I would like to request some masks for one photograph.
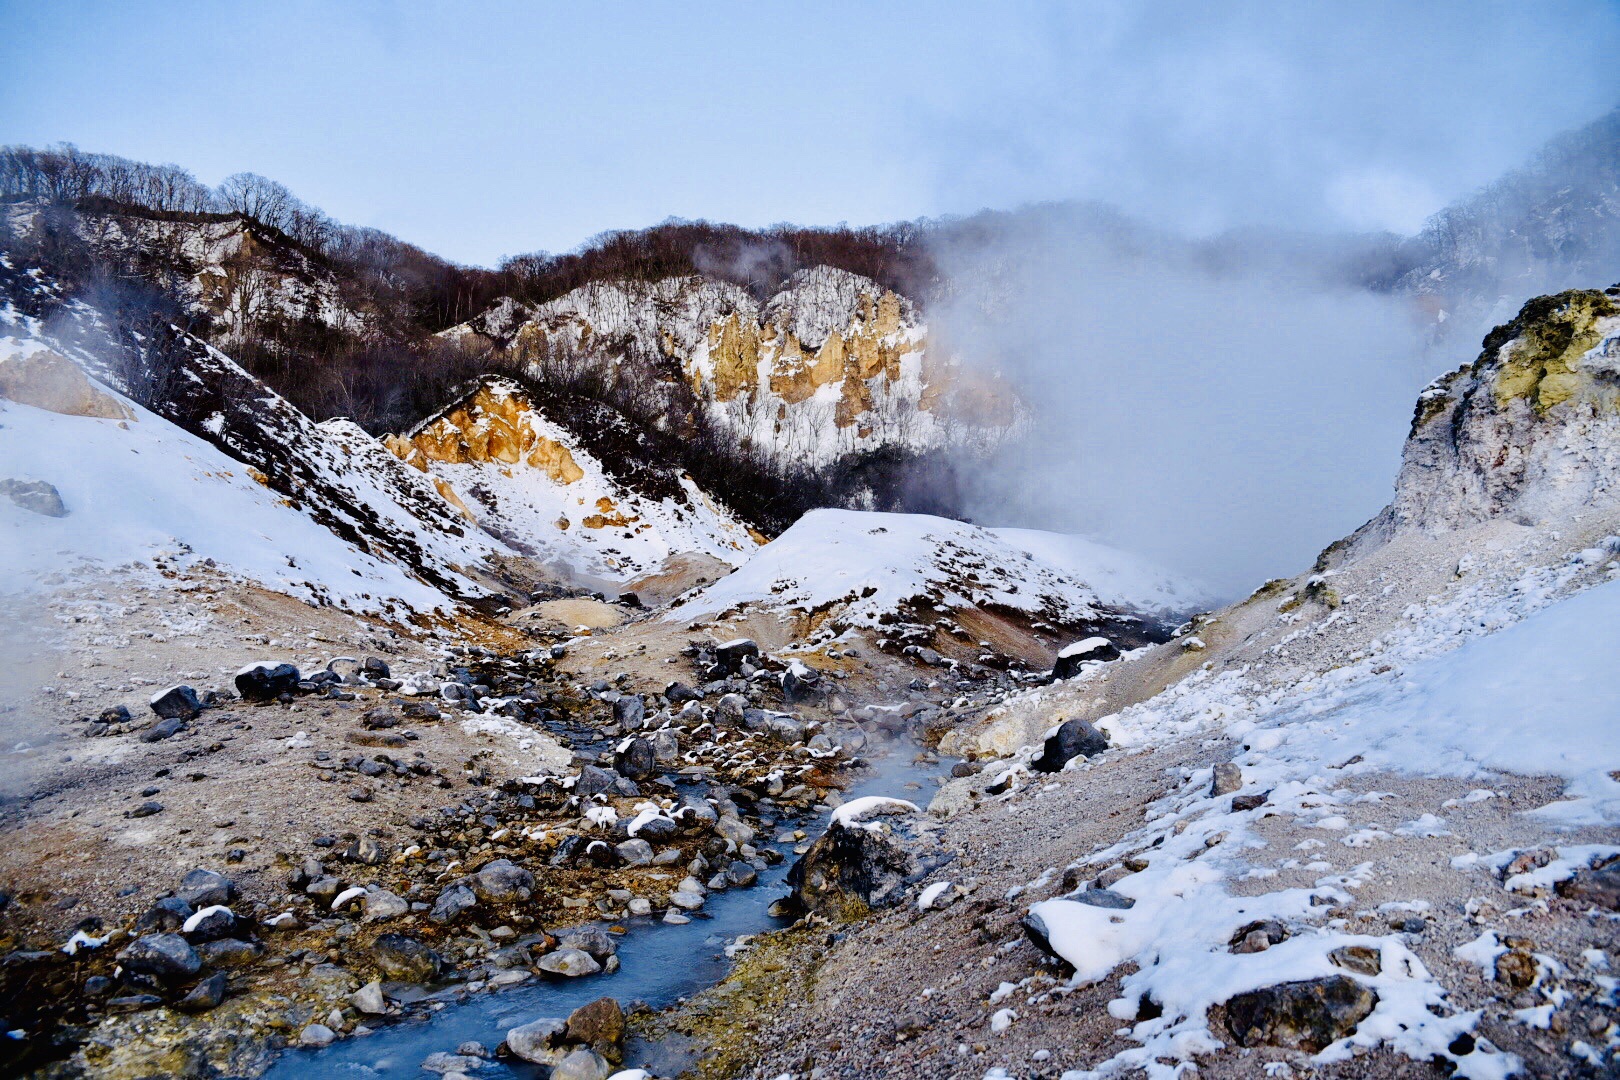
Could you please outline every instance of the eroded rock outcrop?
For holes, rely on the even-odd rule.
[[[926,325],[912,301],[861,276],[823,265],[796,273],[762,305],[740,286],[693,276],[650,282],[596,282],[532,308],[509,299],[443,335],[450,340],[507,351],[538,370],[555,363],[597,365],[616,373],[625,361],[666,385],[678,379],[723,428],[782,462],[825,464],[852,453],[890,447],[922,451],[960,442],[975,444],[996,442],[1017,422],[1018,405],[1001,384],[977,377],[929,341]]]

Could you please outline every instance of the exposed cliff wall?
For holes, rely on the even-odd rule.
[[[1391,506],[1353,538],[1356,543],[1382,539],[1406,529],[1447,530],[1501,517],[1526,525],[1560,520],[1620,497],[1620,288],[1606,292],[1576,290],[1529,300],[1514,320],[1491,331],[1477,360],[1439,379],[1420,396]]]
[[[614,380],[631,379],[648,384],[648,393],[680,401],[671,384],[683,383],[701,407],[739,442],[778,462],[815,466],[864,452],[893,448],[921,452],[952,445],[989,445],[1001,439],[1018,420],[1018,406],[1009,388],[972,374],[930,343],[925,323],[912,301],[857,275],[824,266],[797,273],[763,305],[738,286],[696,277],[593,283],[547,303],[529,308],[507,298],[474,320],[445,333],[448,339],[490,345],[528,360],[539,375],[555,371],[555,365],[590,365]]]

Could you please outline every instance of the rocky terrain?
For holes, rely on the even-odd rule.
[[[1534,298],[1418,398],[1391,504],[1304,569],[1216,610],[1203,588],[1091,539],[827,505],[776,531],[705,479],[764,460],[765,472],[995,443],[1019,428],[1019,403],[932,341],[918,304],[876,279],[816,263],[763,290],[718,277],[650,275],[584,283],[539,300],[502,299],[412,341],[456,359],[432,406],[378,434],[337,415],[315,420],[232,354],[283,361],[321,334],[388,342],[401,317],[317,245],[215,210],[140,216],[82,199],[68,240],[35,200],[8,203],[7,234],[33,254],[57,241],[131,272],[118,288],[0,251],[0,594],[7,602],[0,673],[0,1068],[51,1077],[387,1076],[732,1077],[1473,1076],[1612,1075],[1620,1049],[1613,931],[1620,912],[1620,727],[1611,675],[1620,629],[1620,286]],[[130,284],[157,266],[188,271],[158,299]],[[830,502],[875,503],[858,475]],[[698,467],[722,440],[754,452]]]

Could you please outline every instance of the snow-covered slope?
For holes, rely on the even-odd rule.
[[[385,443],[399,459],[432,478],[439,491],[485,529],[579,583],[626,583],[663,570],[671,558],[697,554],[734,567],[747,559],[757,545],[751,533],[727,509],[709,499],[687,476],[629,457],[639,449],[623,420],[599,408],[594,416],[571,416],[571,425],[597,424],[596,436],[617,435],[618,458],[610,467],[589,448],[585,438],[550,419],[523,388],[508,380],[492,377],[480,380],[460,401],[429,418],[406,436],[390,436]]]
[[[6,479],[53,485],[66,513],[52,517],[0,498],[0,590],[11,596],[141,563],[150,570],[156,557],[165,570],[181,571],[203,564],[312,603],[332,603],[352,611],[401,614],[395,606],[428,611],[449,603],[441,592],[411,577],[400,566],[363,553],[308,517],[252,476],[250,469],[204,441],[92,381],[87,385],[124,409],[127,419],[60,412],[0,399],[0,470]],[[0,336],[0,372],[21,353],[17,337]]]
[[[841,627],[873,627],[893,621],[897,614],[970,609],[1013,612],[1055,625],[1078,625],[1119,615],[1184,613],[1199,603],[1198,591],[1133,557],[1087,540],[1026,530],[991,530],[935,516],[823,509],[805,515],[733,574],[685,598],[667,617],[691,620],[754,607],[787,613],[827,615]]]
[[[821,465],[858,452],[892,448],[920,451],[951,445],[987,445],[1003,437],[1018,418],[1016,402],[1008,387],[975,377],[928,340],[927,329],[911,301],[863,277],[824,265],[798,272],[762,306],[739,286],[695,277],[592,283],[542,305],[526,307],[507,298],[474,320],[445,333],[448,339],[496,345],[536,364],[605,364],[619,377],[630,368],[641,372],[631,378],[679,378],[722,428],[779,463]]]
[[[45,358],[52,371],[84,371],[118,394],[153,401],[164,417],[201,443],[216,446],[234,474],[268,487],[267,495],[326,531],[337,542],[373,559],[392,563],[431,590],[413,595],[438,607],[450,598],[471,599],[488,595],[496,585],[489,576],[494,560],[517,553],[475,527],[438,493],[430,479],[403,464],[353,424],[317,425],[217,350],[157,319],[138,330],[120,325],[82,302],[65,298],[57,286],[41,274],[20,270],[0,255],[0,331],[13,364]],[[70,472],[71,445],[47,439],[64,453],[60,474]],[[183,503],[167,507],[176,520],[193,511]],[[145,465],[160,473],[162,458],[146,458]],[[11,391],[12,401],[47,400]],[[215,554],[199,547],[198,557]],[[297,560],[297,547],[285,552]]]

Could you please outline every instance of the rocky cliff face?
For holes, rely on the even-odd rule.
[[[579,401],[552,403],[569,415],[569,426],[555,422],[530,392],[508,379],[487,376],[468,389],[459,399],[406,434],[386,436],[383,444],[399,459],[428,477],[443,497],[461,509],[467,518],[518,550],[546,561],[554,570],[580,583],[621,585],[671,570],[671,563],[709,560],[717,573],[741,563],[755,549],[755,537],[728,510],[708,498],[689,478],[657,461],[639,444],[638,433],[606,408]]]
[[[264,335],[268,327],[363,335],[375,327],[376,318],[347,297],[342,283],[332,270],[256,223],[245,218],[220,216],[218,220],[169,220],[126,213],[80,211],[73,217],[73,229],[99,260],[163,282],[217,324],[215,343],[226,347]],[[25,244],[53,226],[42,204],[21,203],[8,207],[6,229],[17,242]]]
[[[1009,389],[973,376],[929,341],[925,323],[910,300],[857,275],[823,265],[794,275],[779,292],[760,305],[741,287],[692,276],[645,282],[597,282],[532,308],[508,299],[444,336],[512,351],[543,373],[553,364],[596,365],[615,377],[684,384],[700,407],[740,440],[776,462],[821,465],[855,453],[888,448],[923,451],[955,444],[993,444],[1015,424],[1019,410]]]
[[[1620,490],[1620,288],[1605,292],[1576,290],[1529,300],[1515,319],[1491,332],[1477,361],[1437,380],[1420,396],[1392,504],[1353,539],[1384,538],[1404,529],[1448,530],[1502,517],[1527,525],[1562,520],[1598,503],[1613,503]]]

